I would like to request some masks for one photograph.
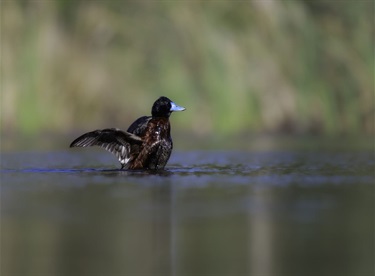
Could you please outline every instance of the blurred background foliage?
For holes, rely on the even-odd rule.
[[[118,127],[125,129],[137,117],[148,114],[155,99],[162,95],[168,96],[178,104],[187,107],[187,112],[172,115],[173,131],[201,137],[216,135],[228,136],[266,133],[275,134],[338,136],[345,135],[373,136],[374,132],[374,1],[327,1],[323,0],[305,1],[301,0],[285,1],[274,0],[234,1],[99,1],[68,0],[50,1],[2,0],[1,5],[1,130],[3,137],[30,137],[39,133],[79,133],[103,127]]]

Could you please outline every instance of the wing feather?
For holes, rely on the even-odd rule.
[[[108,128],[110,129],[97,130],[83,134],[72,142],[69,147],[80,147],[99,146],[105,149],[115,155],[123,166],[127,164],[131,158],[132,146],[135,145],[142,145],[142,139],[138,136],[131,133],[122,131],[120,129],[112,128]]]
[[[149,122],[153,118],[150,116],[144,116],[139,118],[131,124],[127,130],[127,132],[132,133],[139,136],[143,137],[143,135],[144,135]]]

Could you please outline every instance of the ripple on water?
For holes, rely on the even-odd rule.
[[[343,184],[370,183],[374,182],[373,166],[374,162],[372,154],[366,153],[316,153],[274,152],[255,153],[249,152],[232,152],[208,151],[178,152],[173,154],[166,170],[156,172],[150,171],[123,171],[118,169],[118,164],[111,155],[101,151],[93,152],[85,151],[81,153],[72,152],[52,153],[19,153],[2,155],[2,180],[19,182],[26,181],[31,182],[43,180],[55,180],[51,183],[62,181],[66,175],[70,177],[68,184],[74,186],[81,182],[106,184],[133,182],[144,185],[162,184],[168,182],[185,187],[189,187],[213,185],[270,185],[279,186],[296,185],[307,186],[322,185],[327,183],[337,185]]]

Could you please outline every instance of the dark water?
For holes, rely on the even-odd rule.
[[[166,171],[157,173],[119,171],[117,161],[105,151],[80,150],[76,151],[41,153],[3,153],[1,160],[1,276],[34,275],[89,275],[133,275],[137,276],[160,275],[251,275],[262,276],[285,275],[374,275],[374,154],[369,152],[208,152],[174,152]]]

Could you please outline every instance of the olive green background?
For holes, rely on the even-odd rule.
[[[163,94],[187,109],[184,113],[174,114],[172,118],[173,133],[195,137],[222,137],[242,135],[276,134],[337,137],[350,136],[374,136],[374,1],[368,1],[168,1],[6,1],[1,1],[1,131],[5,147],[23,136],[30,140],[41,134],[74,134],[105,127],[118,127],[125,129],[136,118],[150,113],[152,103]]]

